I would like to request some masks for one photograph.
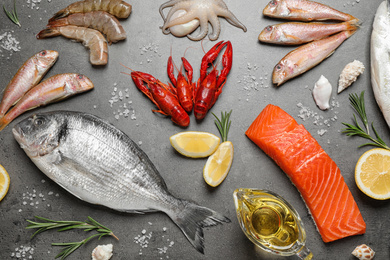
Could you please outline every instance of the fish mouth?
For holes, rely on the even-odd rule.
[[[20,126],[16,125],[12,130],[12,132],[14,136],[14,137],[21,146],[24,142],[24,134],[22,128]]]

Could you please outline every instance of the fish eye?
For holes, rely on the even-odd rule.
[[[272,0],[269,4],[271,6],[276,6],[277,5],[277,1],[276,0]]]
[[[41,51],[40,54],[42,56],[44,56],[48,53],[45,51]]]
[[[271,32],[273,27],[272,26],[267,26],[266,29],[266,31],[270,32],[270,30]]]
[[[34,121],[34,125],[39,126],[41,126],[44,122],[45,121],[41,118],[36,118]]]
[[[276,70],[281,70],[282,69],[282,65],[281,64],[277,64],[279,65],[276,65]]]
[[[78,77],[80,80],[84,78],[84,76],[80,74],[79,73]]]

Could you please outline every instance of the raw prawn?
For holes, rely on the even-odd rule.
[[[174,73],[174,64],[171,55],[168,60],[167,68],[167,72],[170,79],[172,83],[175,87],[174,89],[177,95],[179,101],[181,105],[187,112],[191,112],[193,107],[193,82],[192,84],[193,69],[190,63],[182,56],[182,64],[183,64],[178,73],[177,79],[175,78]],[[186,72],[186,76],[183,75],[182,70],[183,66]]]
[[[84,75],[72,73],[67,73],[65,74],[59,74],[51,77],[45,80],[26,93],[23,97],[0,121],[0,131],[6,127],[13,120],[24,112],[46,104],[59,101],[73,95],[92,89],[94,86],[91,80]]]
[[[57,12],[49,21],[55,20],[69,15],[75,13],[85,13],[93,11],[105,11],[113,15],[118,18],[128,18],[132,10],[132,6],[129,4],[121,0],[85,0],[77,2],[71,4],[65,8]]]
[[[30,58],[20,67],[18,71],[11,80],[5,89],[4,94],[2,100],[0,104],[0,118],[4,116],[4,115],[9,109],[13,105],[29,90],[37,84],[38,84],[47,72],[53,65],[56,61],[58,57],[58,52],[51,50],[43,50],[36,54]]]
[[[126,33],[119,21],[112,15],[104,11],[94,11],[86,13],[76,13],[60,19],[50,21],[47,27],[58,27],[62,26],[73,25],[82,27],[86,27],[97,30],[106,35],[107,40],[111,45],[111,43],[126,39]]]
[[[169,90],[169,86],[164,84],[149,74],[137,71],[134,71],[130,74],[137,88],[143,92],[160,110],[152,110],[153,112],[162,113],[160,114],[171,116],[171,120],[178,125],[182,127],[186,127],[189,125],[190,121],[189,115],[186,112],[182,107],[179,102],[176,95]]]
[[[62,36],[81,42],[85,46],[90,49],[90,63],[94,65],[103,65],[107,64],[108,60],[108,50],[107,43],[103,35],[99,31],[92,29],[70,25],[68,26],[56,27],[52,27],[45,29],[38,33],[37,38],[40,39],[62,35]]]
[[[226,78],[232,67],[233,53],[232,46],[230,41],[225,41],[227,42],[220,41],[209,50],[204,56],[202,60],[200,72],[200,78],[194,92],[194,113],[195,117],[199,120],[203,119],[208,111],[214,104],[222,92],[222,88],[226,82]],[[218,77],[218,72],[214,66],[213,70],[207,75],[207,68],[212,65],[214,61],[225,46],[227,46],[222,58],[222,63],[223,69]]]

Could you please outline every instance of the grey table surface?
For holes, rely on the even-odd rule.
[[[17,253],[29,247],[34,248],[23,255],[25,259],[54,259],[60,248],[51,246],[51,242],[66,242],[82,240],[85,235],[80,231],[59,233],[45,232],[30,240],[33,231],[25,229],[28,219],[38,216],[61,220],[83,220],[90,216],[111,228],[120,239],[105,238],[91,241],[71,255],[68,259],[90,259],[92,250],[99,244],[113,243],[114,247],[113,259],[294,259],[297,257],[279,257],[259,250],[246,237],[238,224],[232,194],[236,188],[255,188],[272,190],[285,198],[296,208],[302,218],[307,232],[307,245],[314,254],[314,259],[354,259],[351,253],[356,246],[365,243],[376,251],[375,259],[390,259],[389,240],[389,202],[370,199],[357,188],[354,179],[354,167],[359,157],[371,147],[357,148],[366,140],[344,136],[342,122],[352,122],[353,111],[349,104],[348,94],[365,91],[367,114],[385,141],[389,142],[389,130],[374,99],[370,81],[369,60],[370,38],[375,12],[382,0],[342,0],[329,3],[332,7],[351,14],[361,19],[361,25],[356,34],[342,44],[333,55],[308,72],[278,87],[272,85],[271,76],[274,65],[293,48],[258,43],[258,35],[265,26],[282,21],[263,17],[261,12],[269,0],[225,1],[229,8],[248,29],[246,33],[221,19],[221,33],[218,40],[231,40],[234,52],[233,66],[221,95],[211,111],[217,114],[232,109],[232,124],[229,136],[234,145],[234,160],[229,175],[219,187],[210,189],[204,181],[201,172],[207,159],[192,159],[181,156],[170,145],[169,136],[184,130],[206,131],[219,135],[210,112],[203,121],[197,123],[192,113],[190,126],[185,130],[177,126],[168,119],[150,112],[155,107],[134,85],[129,76],[120,72],[130,72],[120,64],[151,74],[167,83],[166,63],[171,52],[177,64],[184,53],[194,68],[194,77],[199,78],[199,67],[203,53],[201,43],[163,34],[160,28],[163,22],[158,10],[163,1],[127,1],[134,7],[131,16],[121,22],[128,35],[126,40],[109,46],[109,63],[102,67],[93,67],[89,62],[89,52],[84,46],[62,37],[40,40],[35,37],[53,14],[74,1],[70,0],[19,0],[16,4],[22,28],[13,25],[4,12],[0,12],[0,60],[1,76],[0,91],[3,90],[25,60],[42,49],[59,50],[59,59],[46,76],[71,72],[86,74],[95,84],[94,90],[63,101],[30,111],[19,117],[0,133],[0,162],[10,174],[11,182],[8,194],[0,203],[0,259],[16,259]],[[102,117],[129,135],[146,153],[154,163],[174,195],[194,201],[222,213],[231,219],[231,223],[205,229],[205,255],[200,254],[193,248],[173,222],[164,213],[126,214],[86,203],[71,195],[39,171],[14,140],[11,130],[15,124],[32,113],[62,109],[86,112]],[[367,226],[366,233],[329,243],[323,242],[297,190],[278,166],[244,135],[246,129],[266,105],[271,103],[279,106],[304,125],[337,164],[360,209]],[[337,86],[339,75],[345,65],[355,59],[362,61],[367,69],[350,88],[337,95]],[[322,74],[329,79],[333,87],[330,110],[322,111],[317,108],[311,94],[314,84]],[[202,44],[206,51],[216,43],[206,40]],[[8,9],[12,9],[12,0],[3,0]],[[128,115],[122,113],[128,108]],[[135,243],[143,239],[144,243]]]

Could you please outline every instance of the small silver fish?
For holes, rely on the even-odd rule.
[[[190,242],[202,254],[204,250],[202,228],[219,224],[223,222],[231,222],[228,218],[214,211],[185,200],[177,198],[170,194],[162,177],[148,157],[127,135],[110,124],[95,116],[83,113],[64,111],[58,111],[34,115],[18,123],[13,129],[14,137],[37,167],[50,178],[66,190],[80,199],[90,203],[102,205],[118,211],[137,213],[145,212],[162,211],[166,213],[182,231]]]

